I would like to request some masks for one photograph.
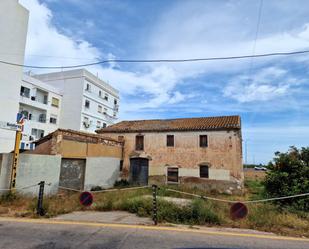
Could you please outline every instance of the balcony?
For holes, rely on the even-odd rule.
[[[32,96],[31,98],[23,97],[25,96],[20,96],[20,101],[18,101],[22,104],[33,107],[39,109],[43,110],[47,110],[48,108],[47,102],[46,104],[38,101],[36,101],[36,98]]]
[[[21,88],[20,95],[20,103],[40,109],[47,110],[48,106],[48,92],[38,89],[32,89],[30,92],[30,89],[22,86]]]
[[[33,110],[31,111],[23,109],[23,110],[18,111],[23,114],[25,119],[25,120],[33,122],[46,123],[46,113],[42,113],[38,114],[39,113],[32,113],[34,112]]]

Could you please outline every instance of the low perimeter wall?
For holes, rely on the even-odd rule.
[[[58,191],[59,179],[61,160],[61,156],[38,155],[22,154],[19,157],[19,161],[17,171],[16,187],[18,193],[26,194],[37,195],[39,190],[39,186],[23,189],[18,189],[20,188],[39,183],[40,181],[44,181],[52,185],[46,185],[44,191],[45,194],[54,194]],[[2,158],[0,166],[0,189],[8,189],[10,184],[11,171],[13,154],[2,154]]]
[[[120,172],[120,162],[119,158],[107,157],[88,157],[87,156],[86,161],[85,181],[84,184],[85,190],[89,190],[93,187],[98,186],[105,188],[109,188],[113,187],[115,182],[118,180]]]
[[[58,190],[61,168],[61,155],[47,155],[25,154],[21,154],[19,158],[16,183],[17,193],[33,195],[37,195],[39,190],[39,186],[23,189],[18,189],[20,188],[32,185],[37,184],[41,181],[45,181],[46,183],[50,183],[50,185],[45,185],[44,193],[47,195],[57,194]],[[112,187],[119,176],[120,162],[120,158],[106,157],[86,157],[86,165],[84,178],[84,189],[89,191],[92,187],[99,186],[104,188],[108,188]],[[13,154],[0,154],[0,189],[9,189],[10,183],[12,162]],[[5,191],[0,191],[0,194],[5,193]]]
[[[243,194],[243,186],[241,182],[237,181],[216,180],[208,179],[202,179],[198,177],[179,177],[179,182],[177,183],[168,183],[166,177],[167,176],[150,176],[149,179],[149,184],[166,185],[180,185],[184,187],[201,189],[202,190],[209,193],[212,192],[230,194],[236,194],[240,195]]]

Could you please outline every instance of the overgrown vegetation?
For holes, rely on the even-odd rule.
[[[158,222],[194,225],[205,225],[255,229],[285,235],[309,237],[309,226],[308,199],[302,198],[279,202],[279,206],[274,202],[248,204],[249,213],[246,219],[235,221],[229,217],[230,204],[199,199],[191,199],[186,195],[168,191],[165,185],[158,190]],[[309,186],[308,179],[309,175],[308,166],[309,150],[304,148],[300,150],[293,148],[287,153],[277,153],[273,164],[269,165],[270,169],[264,181],[264,177],[252,177],[245,181],[246,193],[242,196],[234,196],[221,194],[214,192],[207,194],[199,189],[173,185],[167,187],[190,193],[228,199],[247,200],[260,199],[266,196],[280,196],[308,192]],[[94,202],[92,206],[87,208],[81,206],[78,199],[79,194],[65,191],[58,195],[44,198],[44,207],[46,211],[46,217],[52,217],[58,215],[81,210],[104,211],[121,210],[131,212],[143,217],[152,217],[152,192],[150,188],[100,193],[94,193]],[[36,212],[37,198],[7,194],[0,197],[0,215],[7,216],[37,217]],[[125,180],[115,183],[116,188],[128,187],[129,183]],[[184,206],[173,202],[173,198],[185,199]],[[92,190],[101,190],[101,188],[95,188]]]
[[[309,189],[309,147],[305,148],[298,149],[295,147],[290,147],[289,151],[285,153],[276,152],[273,161],[275,162],[268,164],[269,171],[267,172],[264,184],[266,193],[268,197],[276,197],[293,195],[297,194],[308,193]],[[300,211],[309,212],[309,196],[304,197],[300,197],[292,199],[285,199],[275,202],[282,207],[288,207],[292,209]]]
[[[130,184],[127,180],[123,179],[120,180],[115,182],[114,187],[119,187],[117,188],[122,187],[126,187],[130,186]]]

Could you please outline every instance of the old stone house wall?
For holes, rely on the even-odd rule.
[[[142,157],[148,157],[152,159],[149,162],[149,176],[159,178],[156,176],[166,176],[168,167],[175,166],[179,168],[179,176],[182,182],[187,182],[188,178],[195,178],[195,182],[199,176],[199,165],[204,164],[209,165],[209,180],[213,180],[232,181],[242,185],[243,181],[242,154],[242,142],[240,130],[233,130],[199,131],[169,132],[156,132],[134,133],[104,133],[104,135],[115,139],[124,137],[124,150],[123,175],[127,177],[130,165],[130,158],[138,155]],[[144,135],[144,151],[135,151],[135,139],[136,135]],[[208,147],[202,149],[199,145],[199,135],[208,135]],[[166,147],[166,135],[174,135],[174,147]]]

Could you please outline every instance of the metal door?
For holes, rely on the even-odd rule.
[[[81,190],[83,190],[84,186],[85,170],[86,160],[82,159],[62,159],[61,162],[60,178],[59,182],[59,186]]]
[[[134,159],[130,159],[130,179],[133,184],[140,185],[147,185],[148,183],[149,160],[144,158],[132,158]]]

